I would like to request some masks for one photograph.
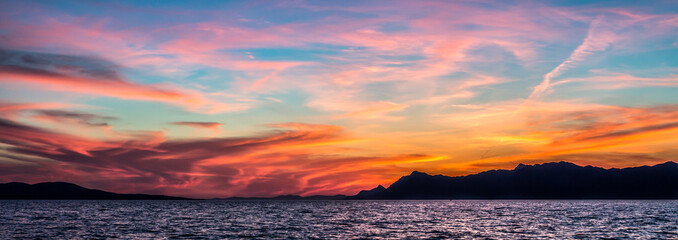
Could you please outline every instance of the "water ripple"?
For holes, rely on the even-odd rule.
[[[389,239],[416,238],[441,239],[451,238],[460,239],[587,239],[593,238],[618,239],[678,239],[678,201],[327,201],[89,201],[70,201],[28,200],[8,201],[0,201],[0,239],[104,239],[108,238],[131,239],[213,239],[236,238],[271,239]]]

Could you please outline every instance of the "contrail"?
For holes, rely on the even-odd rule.
[[[567,70],[574,67],[579,62],[583,61],[584,58],[596,52],[605,50],[611,43],[614,39],[614,34],[608,31],[604,32],[598,32],[597,29],[603,19],[603,15],[593,20],[590,26],[586,37],[582,44],[577,47],[565,61],[560,64],[551,71],[544,75],[544,79],[539,85],[535,87],[528,100],[539,98],[544,92],[548,90],[551,85],[551,80],[554,78],[559,76]]]

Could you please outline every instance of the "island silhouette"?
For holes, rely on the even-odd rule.
[[[71,200],[81,199],[94,200],[184,200],[189,198],[167,196],[161,195],[135,194],[121,194],[86,188],[80,186],[72,183],[62,182],[50,182],[31,184],[16,182],[0,184],[0,199],[48,199]]]
[[[514,170],[492,170],[466,176],[452,177],[440,175],[432,175],[416,171],[407,176],[402,177],[387,188],[380,185],[370,190],[364,190],[353,196],[337,195],[330,196],[318,195],[304,197],[296,195],[283,195],[270,198],[254,197],[238,197],[226,198],[221,200],[332,200],[429,199],[678,199],[678,163],[668,162],[652,166],[633,167],[620,169],[616,168],[608,169],[590,166],[583,167],[569,162],[554,162],[531,165],[519,164]],[[172,200],[190,199],[186,198],[160,195],[134,194],[121,194],[86,188],[71,183],[55,182],[32,184],[13,182],[0,184],[0,199],[67,199]]]

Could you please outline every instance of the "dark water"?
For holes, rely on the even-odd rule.
[[[147,239],[179,238],[194,239],[251,238],[334,238],[341,239],[368,238],[397,239],[402,238],[523,239],[527,238],[578,239],[602,238],[653,239],[678,239],[678,201],[402,201],[128,201],[38,201],[20,200],[16,201],[0,201],[0,239],[34,239],[98,239],[102,238]]]

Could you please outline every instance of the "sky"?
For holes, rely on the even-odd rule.
[[[0,182],[26,182],[67,181],[86,187],[122,193],[145,193],[204,198],[237,196],[316,195],[352,194],[381,185],[387,186],[413,170],[456,177],[494,169],[512,169],[517,165],[561,161],[610,168],[650,165],[678,160],[678,2],[674,1],[492,1],[422,1],[0,1]]]

